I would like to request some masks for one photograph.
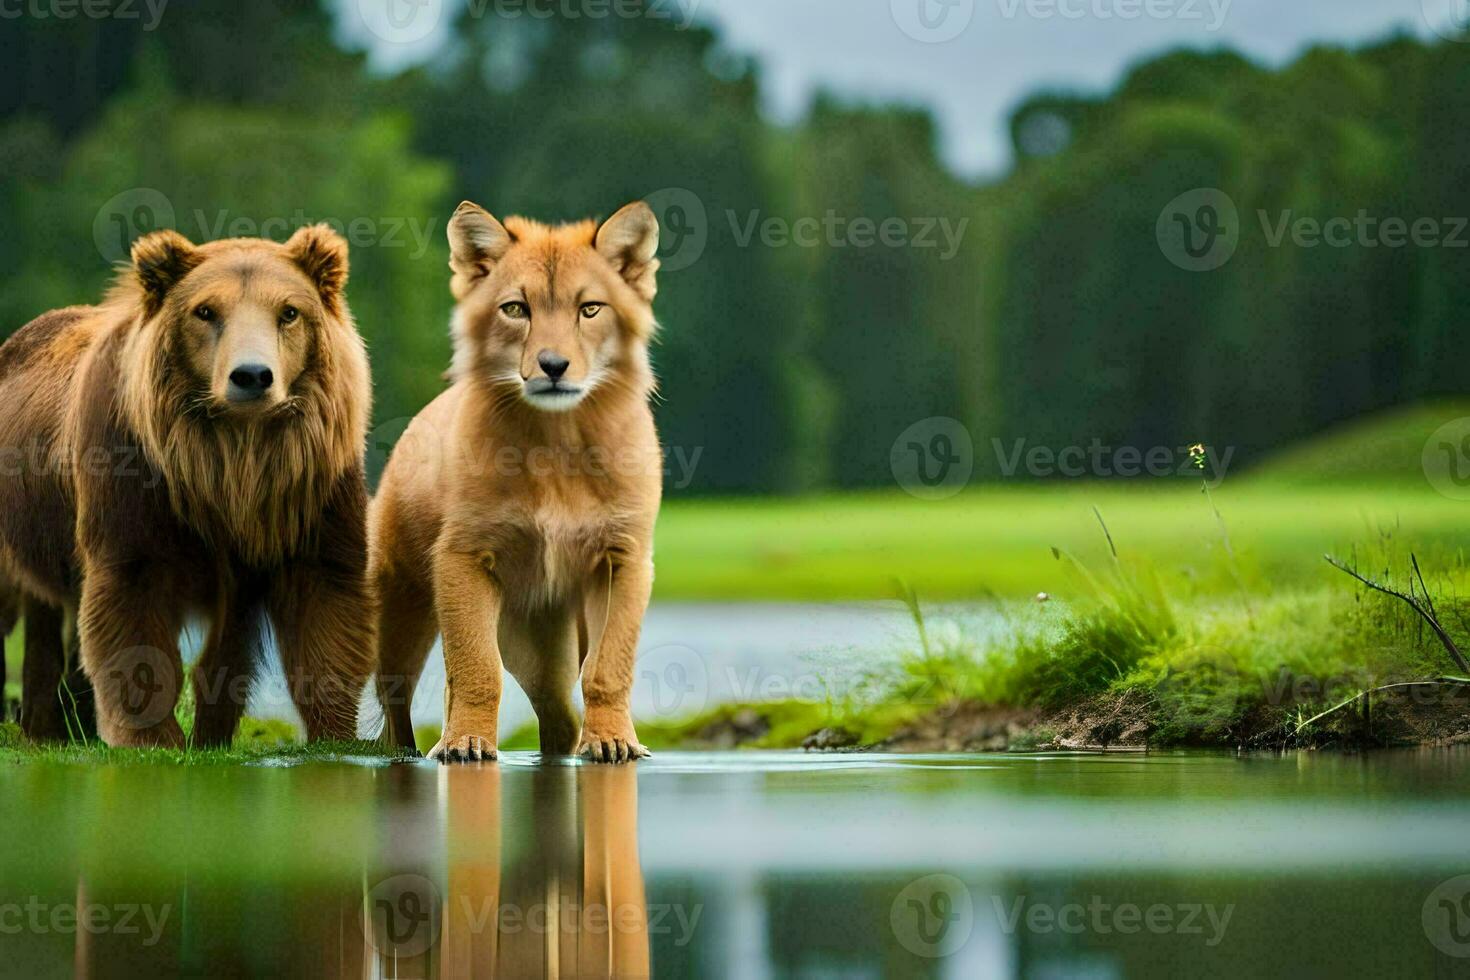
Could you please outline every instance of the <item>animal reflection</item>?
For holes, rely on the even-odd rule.
[[[555,977],[647,977],[651,972],[645,888],[638,854],[636,768],[563,765],[518,770],[496,766],[443,769],[432,782],[415,766],[380,770],[377,838],[359,877],[330,884],[242,884],[236,877],[201,874],[142,892],[134,885],[123,895],[84,878],[76,889],[76,908],[152,908],[154,916],[138,916],[139,932],[76,930],[73,973],[80,977],[155,975],[305,976],[354,978]]]
[[[389,861],[368,896],[365,933],[375,949],[380,975],[387,977],[536,976],[647,976],[650,970],[645,888],[638,859],[636,769],[560,766],[509,776],[499,768],[443,770],[438,788],[445,819],[443,879],[432,868]],[[414,835],[416,827],[395,827],[396,834]],[[389,849],[390,855],[408,852],[408,847]]]

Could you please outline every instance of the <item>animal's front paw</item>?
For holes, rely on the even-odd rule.
[[[428,758],[446,764],[485,761],[493,761],[497,758],[496,741],[492,738],[469,734],[460,736],[446,731],[439,741],[428,753]]]
[[[649,757],[651,753],[639,742],[630,718],[625,717],[599,718],[590,712],[582,732],[577,754],[593,762],[608,763],[621,763]]]

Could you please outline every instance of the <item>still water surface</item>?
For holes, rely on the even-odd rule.
[[[861,682],[864,673],[917,648],[915,624],[900,603],[734,603],[655,603],[647,613],[641,636],[633,695],[634,717],[644,720],[676,721],[721,703],[761,701],[790,697],[820,702]],[[1008,629],[1005,615],[991,604],[936,606],[926,611],[931,635],[959,634],[982,646]],[[300,723],[273,651],[267,651],[265,672],[252,697],[248,712],[254,717],[279,718]],[[428,659],[411,707],[415,725],[442,725],[444,677],[442,652],[437,644]],[[502,736],[535,719],[529,701],[507,674],[500,717]],[[376,734],[381,719],[375,704],[367,703],[363,712],[363,735]]]
[[[4,974],[26,977],[168,975],[383,977],[646,975],[732,977],[1336,977],[1465,976],[1469,972],[1470,750],[1434,750],[1370,755],[1229,756],[1209,754],[814,756],[797,753],[664,754],[631,768],[542,763],[535,755],[510,753],[498,764],[460,768],[347,761],[272,767],[20,766],[0,773],[0,818],[11,842],[0,852],[0,939]]]

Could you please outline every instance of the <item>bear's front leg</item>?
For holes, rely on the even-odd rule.
[[[636,653],[642,622],[651,594],[653,571],[651,558],[639,557],[616,565],[612,569],[607,603],[608,613],[606,625],[583,667],[583,688],[585,712],[578,754],[595,762],[626,762],[649,756],[649,752],[638,740],[631,716],[630,703]]]
[[[490,572],[494,560],[485,554],[454,551],[441,545],[435,556],[435,600],[443,641],[446,678],[445,715],[442,737],[429,753],[429,757],[445,763],[496,759],[498,731],[498,711],[502,685],[502,660],[498,637],[501,597],[500,588]]]
[[[82,658],[94,689],[99,734],[108,745],[119,747],[183,747],[184,734],[173,714],[184,676],[177,642],[182,620],[182,605],[176,601],[165,570],[140,562],[109,564],[89,562],[84,572],[79,621]]]
[[[363,566],[301,562],[285,567],[272,582],[268,606],[276,631],[279,651],[291,696],[303,720],[309,740],[356,740],[359,702],[373,669],[375,614]]]

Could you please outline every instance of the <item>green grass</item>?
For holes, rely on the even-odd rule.
[[[1333,725],[1350,717],[1298,730],[1297,723],[1357,693],[1380,684],[1456,673],[1453,662],[1412,611],[1401,601],[1364,590],[1339,571],[1318,587],[1274,590],[1253,579],[1245,593],[1183,600],[1167,594],[1147,559],[1113,559],[1110,554],[1098,568],[1069,562],[1074,602],[1011,606],[1012,635],[988,646],[951,631],[933,637],[916,602],[914,638],[891,665],[872,669],[866,683],[849,686],[850,696],[824,704],[794,701],[718,706],[695,717],[649,729],[645,739],[651,747],[696,744],[742,710],[756,712],[770,727],[751,747],[793,747],[821,727],[844,727],[863,744],[879,743],[908,726],[958,709],[1025,709],[1042,720],[1094,704],[1115,704],[1129,698],[1147,706],[1149,742],[1156,745],[1320,744],[1343,736]],[[1460,552],[1431,547],[1419,553],[1440,618],[1465,649],[1470,633],[1470,566]],[[1357,550],[1361,568],[1409,590],[1408,543],[1388,533]],[[1011,740],[1020,749],[1048,740],[1040,729]]]
[[[1327,577],[1319,555],[1349,542],[1377,538],[1380,528],[1393,527],[1422,544],[1464,541],[1468,504],[1439,495],[1424,475],[1425,442],[1443,423],[1470,416],[1470,401],[1445,401],[1401,408],[1359,419],[1297,444],[1246,473],[1230,469],[1212,495],[1229,520],[1232,544],[1251,564],[1243,571],[1217,561],[1223,541],[1197,480],[1160,478],[1123,482],[1016,481],[976,486],[947,501],[922,501],[898,489],[775,500],[668,500],[658,525],[656,596],[668,600],[891,598],[895,578],[907,582],[928,600],[987,597],[1020,598],[1061,589],[1051,547],[1072,548],[1080,559],[1096,566],[1107,554],[1092,509],[1100,508],[1127,558],[1145,556],[1172,593],[1190,595],[1236,592],[1237,572],[1259,573],[1275,589],[1320,585]]]
[[[1107,555],[1092,508],[1101,510],[1124,556],[1147,556],[1171,591],[1185,595],[1223,595],[1237,589],[1230,568],[1220,561],[1223,540],[1198,482],[1170,480],[1167,484],[1033,484],[978,487],[952,499],[928,503],[895,491],[781,500],[672,501],[666,504],[658,527],[656,597],[665,600],[822,600],[892,598],[895,579],[905,581],[928,600],[1063,594],[1066,583],[1051,548],[1074,548],[1080,559],[1095,565]],[[1359,483],[1311,487],[1264,480],[1227,480],[1212,493],[1229,523],[1231,541],[1252,574],[1270,582],[1273,589],[1320,585],[1331,576],[1320,555],[1391,527],[1425,544],[1464,541],[1468,505],[1439,495],[1426,483]]]
[[[1431,434],[1450,421],[1470,417],[1470,401],[1452,400],[1407,406],[1350,420],[1278,453],[1257,467],[1252,476],[1265,480],[1308,484],[1330,482],[1397,482],[1408,485],[1425,485],[1424,450]],[[1446,461],[1431,452],[1430,465],[1442,471]]]
[[[233,745],[227,749],[133,749],[111,748],[98,741],[38,744],[30,742],[15,723],[0,723],[0,765],[28,763],[106,765],[210,765],[277,764],[368,757],[390,759],[396,754],[376,742],[362,741],[305,743],[299,740],[295,727],[286,721],[243,719]]]

